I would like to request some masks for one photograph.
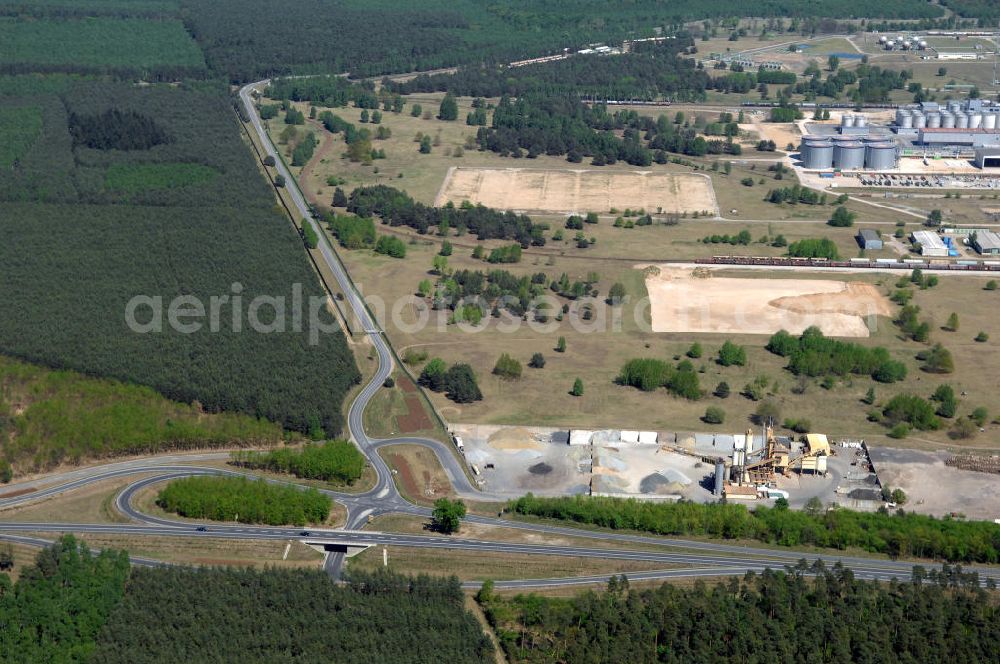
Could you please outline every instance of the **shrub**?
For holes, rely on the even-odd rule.
[[[984,331],[980,331],[977,335],[974,340],[982,343],[989,341],[989,334]]]
[[[807,419],[786,419],[783,424],[784,427],[798,433],[803,434],[808,433],[811,429],[811,422]]]
[[[579,397],[583,396],[584,392],[584,388],[582,380],[580,378],[576,378],[572,387],[570,394],[575,397]]]
[[[544,368],[546,361],[542,353],[535,352],[532,356],[528,364],[529,367],[533,368],[540,369]]]
[[[836,227],[848,227],[853,226],[856,217],[855,213],[851,212],[842,206],[838,206],[830,219],[827,223],[831,226]]]
[[[720,349],[718,353],[718,363],[724,366],[744,366],[746,363],[746,352],[744,347],[732,343],[731,341],[727,340]]]
[[[725,419],[725,412],[722,408],[715,406],[708,406],[702,419],[705,423],[712,424],[722,424]]]
[[[890,422],[895,423],[905,422],[920,430],[936,430],[942,425],[935,414],[935,408],[927,401],[917,396],[908,394],[898,394],[891,399],[883,410],[883,414]]]
[[[691,346],[686,353],[688,357],[695,359],[702,357],[703,351],[701,344],[695,341]]]
[[[522,373],[522,368],[521,363],[505,352],[497,360],[492,373],[502,378],[510,380],[521,378]]]
[[[724,381],[719,383],[716,387],[714,391],[714,395],[720,398],[728,398],[731,392],[730,387],[727,382]]]

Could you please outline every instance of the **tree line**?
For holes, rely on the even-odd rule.
[[[780,546],[812,546],[842,550],[855,547],[874,553],[962,562],[993,563],[1000,561],[1000,525],[985,521],[970,521],[948,518],[941,519],[911,512],[858,512],[841,508],[823,509],[822,505],[804,511],[792,510],[779,504],[773,507],[759,506],[752,510],[741,504],[680,502],[672,503],[656,503],[626,499],[580,496],[544,498],[529,494],[507,504],[513,513],[575,522],[620,530],[634,530],[664,535],[703,536],[726,539],[753,539]]]
[[[335,440],[317,444],[307,444],[297,449],[285,447],[267,451],[236,451],[231,454],[231,463],[241,467],[291,474],[303,479],[316,479],[346,484],[352,484],[362,476],[366,462],[365,458],[352,442],[344,440]]]
[[[789,359],[788,369],[793,373],[813,377],[829,375],[845,376],[852,374],[869,376],[878,382],[891,383],[905,380],[907,373],[906,365],[893,358],[884,347],[868,347],[825,337],[820,329],[812,325],[797,339],[785,330],[780,330],[771,337],[766,347],[770,352]]]
[[[347,210],[360,217],[378,216],[391,226],[408,226],[425,235],[431,227],[445,223],[459,231],[473,233],[481,240],[490,239],[517,240],[522,247],[545,245],[542,228],[534,224],[528,216],[481,206],[464,205],[460,207],[450,205],[443,208],[428,206],[416,201],[405,192],[385,185],[377,185],[357,188],[350,193]]]

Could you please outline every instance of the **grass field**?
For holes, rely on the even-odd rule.
[[[125,486],[140,479],[146,475],[137,475],[96,482],[76,490],[37,502],[0,511],[0,522],[62,522],[85,523],[119,523],[129,521],[114,508],[114,499]]]
[[[995,335],[996,321],[982,301],[997,295],[983,290],[985,278],[944,277],[936,288],[916,292],[915,301],[936,324],[932,339],[943,343],[953,352],[957,373],[947,376],[922,373],[914,355],[927,346],[903,340],[888,318],[878,316],[871,338],[857,340],[865,345],[883,345],[911,368],[908,383],[882,386],[856,376],[824,390],[814,379],[801,383],[784,369],[785,361],[763,349],[768,336],[694,333],[654,333],[647,330],[648,310],[625,305],[619,332],[581,332],[565,321],[552,331],[536,331],[523,324],[515,332],[501,333],[493,320],[483,332],[467,333],[431,312],[431,324],[419,331],[404,331],[390,322],[387,331],[396,348],[418,348],[449,362],[469,362],[475,370],[485,397],[480,403],[457,405],[438,394],[429,394],[442,416],[449,421],[587,427],[646,427],[665,431],[712,430],[729,433],[746,429],[757,403],[736,394],[759,375],[768,376],[784,416],[809,419],[814,429],[836,436],[859,436],[882,440],[886,429],[865,420],[866,408],[859,400],[873,384],[880,403],[902,390],[928,397],[938,384],[947,382],[964,392],[961,413],[983,404],[993,413],[1000,413],[1000,400],[989,387],[990,346],[972,341],[979,329]],[[637,357],[681,358],[695,340],[705,348],[705,358],[694,361],[702,388],[711,392],[720,381],[728,382],[734,394],[726,400],[711,396],[692,402],[659,393],[645,393],[615,385],[613,380],[626,360]],[[359,252],[343,252],[352,274],[366,294],[375,294],[390,303],[411,294],[426,274],[437,245],[410,244],[407,259],[401,261]],[[622,281],[633,301],[646,295],[641,272],[625,262],[599,262],[580,257],[528,257],[520,265],[504,266],[519,275],[543,271],[554,277],[564,271],[573,279],[596,269],[602,273],[598,289],[605,294],[611,282]],[[509,382],[490,375],[497,357],[506,351],[525,365],[533,352],[541,352],[548,362],[543,370],[525,368],[521,379]],[[747,346],[748,362],[745,367],[721,367],[711,360],[726,338]],[[898,275],[855,274],[850,279],[873,285],[881,294],[889,294]],[[906,444],[938,446],[950,442],[945,431],[914,433]],[[470,258],[466,251],[459,250],[448,260],[454,269],[488,269],[484,263]],[[713,426],[700,421],[708,405],[720,406],[727,412],[726,424]],[[952,310],[961,312],[963,333],[949,333],[937,329]],[[767,276],[776,279],[844,279],[840,275],[776,273]],[[567,394],[578,376],[584,383],[585,395],[577,399]],[[557,336],[566,336],[567,352],[554,352]],[[966,445],[989,445],[989,436],[981,435]],[[761,276],[733,270],[729,276]]]
[[[856,228],[834,229],[825,223],[833,211],[833,195],[826,206],[775,205],[762,200],[768,189],[795,184],[793,176],[776,181],[757,158],[770,159],[776,155],[747,149],[743,160],[731,157],[731,174],[725,175],[721,158],[694,160],[702,169],[672,164],[654,167],[659,173],[706,174],[712,181],[725,220],[681,218],[678,224],[625,228],[613,227],[614,215],[602,215],[598,224],[586,224],[584,233],[596,241],[588,249],[578,249],[571,230],[560,240],[551,239],[566,217],[559,214],[532,214],[533,219],[551,224],[546,246],[526,249],[521,264],[502,266],[519,276],[543,272],[550,281],[565,273],[574,281],[593,271],[601,273],[597,288],[602,298],[615,281],[624,284],[633,304],[623,307],[619,332],[599,333],[580,332],[568,324],[571,316],[551,330],[541,332],[523,324],[513,333],[500,333],[494,320],[482,331],[467,334],[448,322],[448,312],[430,311],[430,325],[416,332],[388,319],[387,330],[396,349],[416,348],[450,362],[467,362],[474,366],[485,400],[460,406],[435,393],[430,396],[441,415],[449,421],[604,427],[646,427],[669,431],[696,430],[743,431],[757,404],[739,395],[724,399],[709,396],[694,402],[622,388],[612,382],[624,362],[635,357],[681,358],[694,340],[706,347],[706,358],[695,361],[703,389],[710,393],[721,380],[727,382],[735,394],[760,375],[769,376],[773,398],[780,402],[786,416],[811,420],[814,429],[835,435],[881,437],[886,430],[865,420],[865,407],[858,401],[872,383],[869,379],[847,379],[826,390],[815,381],[800,381],[783,369],[785,361],[763,350],[767,335],[650,332],[648,307],[634,305],[647,295],[642,273],[633,268],[637,263],[720,254],[783,255],[787,249],[769,244],[779,234],[789,243],[806,238],[830,237],[844,258],[860,255],[854,236],[859,225],[891,231],[899,219],[915,229],[921,220],[851,200],[846,206],[858,215]],[[392,138],[375,145],[386,149],[387,159],[366,167],[339,159],[340,139],[323,139],[333,144],[305,172],[307,193],[311,188],[319,203],[326,203],[333,190],[324,184],[328,176],[343,178],[345,189],[380,182],[401,188],[425,203],[431,201],[450,168],[523,168],[526,163],[472,150],[460,158],[444,156],[442,148],[455,148],[471,131],[462,124],[411,117],[406,110],[400,115],[384,114],[383,124],[392,128]],[[442,238],[382,227],[409,242],[406,260],[385,258],[364,250],[341,252],[360,288],[390,319],[393,305],[414,293],[421,279],[436,279],[428,270]],[[882,308],[868,345],[883,344],[911,367],[911,383],[877,388],[881,400],[905,389],[928,396],[938,382],[972,381],[973,393],[991,401],[976,370],[975,347],[953,349],[959,371],[949,378],[920,373],[914,356],[923,346],[902,340]],[[497,357],[505,351],[525,365],[533,352],[543,353],[548,363],[543,370],[526,368],[518,381],[501,380],[490,374]],[[477,243],[473,238],[451,235],[450,270],[495,268],[469,256]],[[729,336],[748,347],[748,366],[722,368],[711,360],[718,347]],[[919,292],[925,310],[944,321],[951,297],[941,288]],[[895,278],[876,275],[854,275],[860,286],[888,296]],[[701,239],[714,234],[737,234],[744,229],[753,237],[749,245],[704,244]],[[430,155],[420,155],[412,138],[417,131],[442,138]],[[727,412],[726,424],[713,426],[700,421],[708,405],[722,406]],[[963,296],[977,297],[983,284],[961,279],[944,279]],[[911,437],[913,445],[950,442],[943,431]],[[394,417],[400,404],[387,394],[378,411]],[[397,309],[403,322],[413,322],[421,313],[410,304]],[[584,397],[573,398],[568,393],[576,377],[584,381]],[[426,109],[436,112],[436,96],[417,96]],[[359,109],[334,109],[338,115],[354,121]],[[844,276],[794,275],[805,280],[844,279]],[[555,353],[556,337],[566,336],[567,352]],[[460,100],[460,119],[470,107],[468,99]],[[691,106],[684,112],[718,116]],[[895,256],[888,247],[873,256]],[[547,158],[540,158],[529,167],[538,169]],[[411,178],[412,167],[427,165]],[[550,168],[566,168],[558,158]],[[740,184],[744,178],[752,178],[754,186]],[[713,159],[721,165],[717,171],[710,169]]]
[[[139,69],[168,65],[190,68],[205,68],[204,59],[200,50],[179,20],[158,20],[103,18],[90,18],[86,20],[66,20],[46,19],[25,21],[0,17],[0,64],[63,65],[75,68],[85,67]]]
[[[607,560],[596,558],[584,558],[565,556],[543,556],[524,554],[480,552],[473,556],[463,551],[394,546],[388,549],[388,569],[394,572],[408,574],[428,574],[442,576],[457,575],[461,581],[475,581],[538,578],[555,578],[597,574],[615,574],[635,571],[667,569],[680,566],[652,561]],[[373,547],[348,560],[348,569],[373,571],[383,566],[383,547]]]
[[[323,560],[323,554],[295,540],[240,540],[218,539],[206,536],[194,537],[163,537],[77,533],[76,537],[92,548],[126,549],[131,555],[187,565],[296,568],[319,568]],[[59,535],[40,533],[40,537],[55,539]],[[287,558],[284,557],[285,548],[289,546]]]

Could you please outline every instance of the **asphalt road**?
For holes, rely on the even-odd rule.
[[[795,564],[801,559],[848,566],[860,578],[885,580],[910,577],[913,563],[844,556],[738,546],[723,543],[611,533],[477,516],[467,516],[467,522],[525,530],[558,537],[568,536],[654,547],[645,550],[516,543],[441,536],[394,534],[358,530],[372,516],[388,513],[404,513],[427,517],[431,511],[403,500],[392,480],[391,471],[377,451],[381,446],[404,443],[425,446],[435,453],[459,496],[473,500],[502,501],[512,496],[499,493],[485,493],[474,487],[450,445],[436,440],[408,437],[375,440],[364,433],[363,410],[392,371],[394,358],[383,332],[371,315],[325,234],[317,228],[302,194],[263,127],[252,101],[251,91],[267,84],[265,80],[242,88],[239,94],[266,154],[274,156],[278,172],[284,176],[295,209],[318,234],[320,253],[378,355],[379,368],[348,408],[347,429],[376,472],[375,486],[363,493],[324,492],[347,507],[347,520],[344,529],[309,529],[310,536],[302,536],[302,528],[279,528],[212,523],[200,531],[197,524],[145,515],[131,504],[137,491],[152,484],[198,474],[253,475],[243,471],[193,466],[187,464],[228,457],[224,454],[167,455],[85,468],[24,482],[8,487],[0,497],[0,508],[19,506],[63,493],[103,480],[139,475],[145,476],[129,484],[116,499],[116,507],[134,522],[127,524],[34,523],[0,523],[0,538],[41,547],[49,541],[21,533],[56,532],[232,539],[307,539],[327,543],[331,551],[325,562],[326,571],[336,578],[341,572],[346,546],[394,546],[532,555],[552,555],[611,560],[630,560],[673,565],[681,568],[628,574],[634,580],[730,575]],[[528,579],[496,583],[498,587],[523,588],[588,584],[607,580],[608,574],[558,579]],[[967,568],[985,578],[1000,581],[1000,568]],[[154,560],[135,558],[136,564],[164,564]],[[25,489],[31,490],[21,495],[8,495]]]

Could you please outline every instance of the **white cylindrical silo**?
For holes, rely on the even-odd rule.
[[[908,113],[903,119],[901,124],[899,125],[903,128],[912,128],[914,125],[914,116]]]
[[[942,123],[942,117],[940,113],[928,113],[926,119],[926,128],[940,128]]]
[[[955,128],[956,122],[956,118],[954,114],[950,112],[946,113],[942,113],[941,122],[941,128]]]
[[[983,120],[983,114],[979,112],[974,112],[969,115],[969,122],[968,126],[972,129],[977,129],[981,128]]]
[[[843,127],[855,127],[855,117],[849,114],[845,114],[842,116],[841,125]]]
[[[821,137],[812,137],[808,136],[803,138],[800,154],[804,168],[816,170],[831,169],[833,161],[833,144],[829,138]]]
[[[857,115],[855,119],[855,126],[860,128],[867,126],[867,120],[866,116],[862,115]]]
[[[921,129],[927,127],[927,118],[925,114],[921,112],[914,114],[913,121],[913,126]]]
[[[955,115],[956,124],[956,128],[967,129],[969,128],[969,118],[967,114],[960,112]]]
[[[997,128],[997,124],[998,118],[997,114],[992,113],[988,113],[983,116],[983,123],[982,127],[985,129],[993,130]]]
[[[910,116],[911,114],[909,110],[900,108],[902,109],[897,109],[895,116],[895,124],[898,126],[902,126],[904,118]]]
[[[947,103],[947,109],[953,113],[961,110],[962,106],[961,102],[952,100]]]

